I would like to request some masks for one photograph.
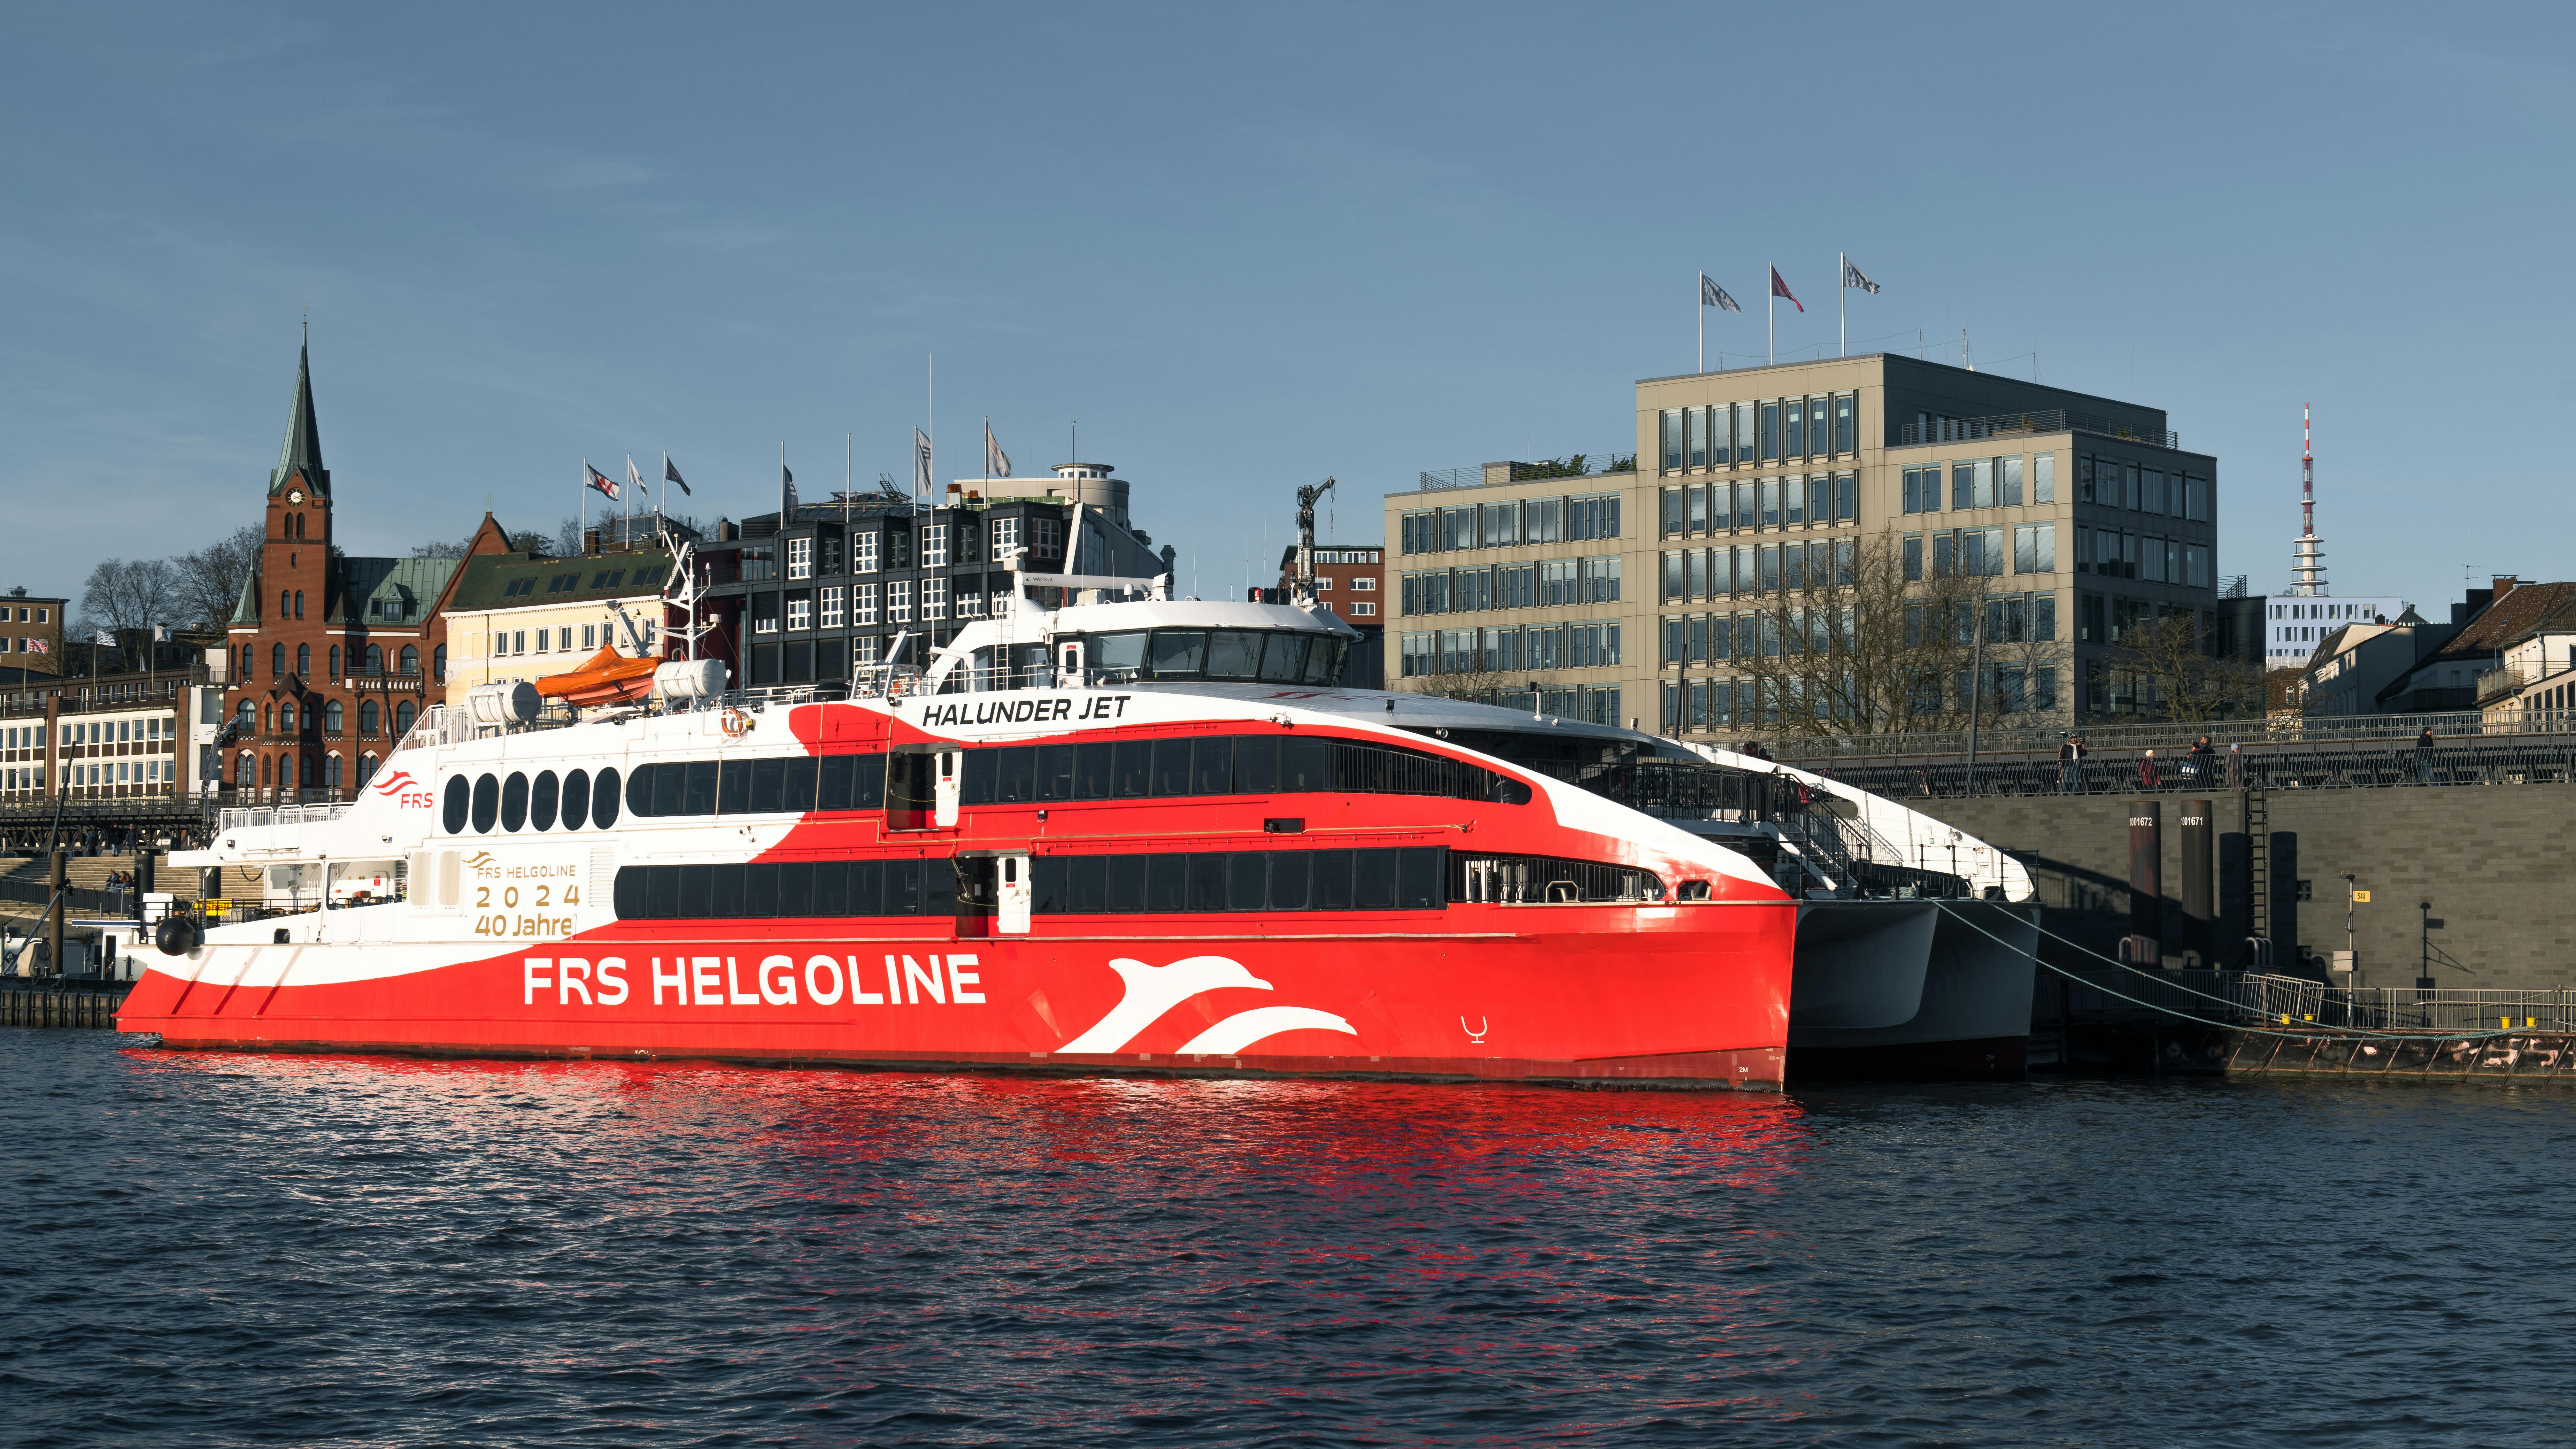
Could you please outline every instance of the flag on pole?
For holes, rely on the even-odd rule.
[[[685,496],[691,493],[690,488],[674,465],[666,455],[664,462],[663,476],[665,480],[681,487]]]
[[[1881,290],[1879,285],[1870,279],[1845,257],[1843,264],[1842,286],[1846,288],[1858,288],[1870,294],[1878,294]]]
[[[985,424],[985,439],[987,456],[986,476],[990,478],[1006,478],[1010,476],[1011,465],[1009,459],[997,443],[987,420]]]
[[[33,638],[27,641],[31,652],[42,654],[50,654],[49,641],[42,638]]]
[[[914,470],[914,489],[916,496],[927,497],[931,495],[932,479],[932,444],[927,435],[917,427],[914,434],[915,463]]]
[[[629,454],[626,459],[626,482],[634,488],[637,492],[642,493],[646,491],[644,482],[641,478],[639,471]]]
[[[615,481],[605,476],[585,461],[583,467],[586,483],[589,488],[600,492],[606,497],[613,501],[618,498],[618,486]]]
[[[1700,302],[1702,306],[1714,306],[1730,312],[1741,313],[1741,308],[1731,296],[1711,278],[1702,272]]]
[[[116,640],[110,632],[104,631],[98,631],[94,633],[92,642],[96,645],[110,647],[116,647]]]
[[[1791,300],[1794,306],[1803,314],[1803,305],[1793,294],[1774,265],[1770,270],[1770,296]]]
[[[152,631],[152,642],[166,642],[170,637],[168,626],[164,625],[154,625]]]

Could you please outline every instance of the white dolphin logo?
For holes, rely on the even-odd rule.
[[[1109,964],[1120,974],[1126,990],[1119,1003],[1089,1029],[1057,1049],[1067,1054],[1111,1054],[1119,1052],[1169,1009],[1205,991],[1223,988],[1273,989],[1270,983],[1253,976],[1239,963],[1225,957],[1209,955],[1186,958],[1160,968],[1129,958],[1114,958]],[[1180,1048],[1180,1055],[1231,1055],[1267,1036],[1293,1029],[1327,1029],[1357,1036],[1345,1018],[1305,1007],[1264,1007],[1243,1012],[1216,1022]]]

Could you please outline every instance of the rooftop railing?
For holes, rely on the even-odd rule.
[[[2073,431],[2083,431],[2174,450],[2179,448],[2178,432],[2144,430],[2129,422],[2063,409],[2030,411],[1962,419],[1940,418],[1898,425],[1895,446],[1910,446]]]
[[[1615,448],[1594,452],[1572,453],[1559,458],[1528,462],[1512,461],[1491,463],[1474,467],[1419,472],[1417,492],[1558,479],[1594,478],[1616,473],[1633,472],[1639,464],[1634,448]]]

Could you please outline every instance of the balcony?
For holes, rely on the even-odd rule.
[[[2118,420],[2063,409],[2034,411],[1967,419],[1941,419],[1899,425],[1891,446],[1910,446],[2079,431],[2171,449],[2179,449],[2179,433],[2144,431]]]
[[[2478,707],[2483,708],[2502,701],[2520,691],[2528,681],[2521,669],[2510,667],[2502,667],[2483,671],[2476,677],[2475,698]]]
[[[343,679],[352,691],[385,693],[396,692],[420,693],[426,689],[427,677],[418,671],[404,672],[389,670],[360,670],[351,670]]]

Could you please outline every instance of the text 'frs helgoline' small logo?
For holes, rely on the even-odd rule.
[[[1122,1000],[1090,1028],[1056,1050],[1069,1054],[1117,1054],[1171,1008],[1207,991],[1226,988],[1272,989],[1270,983],[1255,977],[1239,963],[1219,955],[1189,957],[1161,968],[1123,957],[1109,963],[1125,982]],[[1289,1030],[1318,1029],[1358,1035],[1346,1019],[1309,1007],[1273,1006],[1251,1009],[1219,1020],[1178,1048],[1177,1055],[1234,1055],[1261,1039]]]

